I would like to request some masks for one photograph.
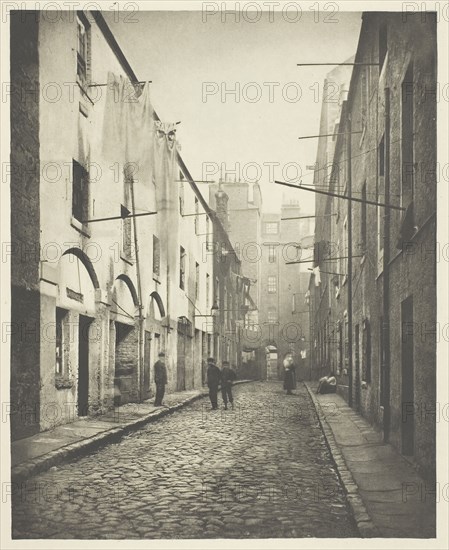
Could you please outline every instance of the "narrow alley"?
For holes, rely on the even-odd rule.
[[[52,469],[25,482],[14,503],[13,536],[20,538],[120,538],[189,538],[354,537],[358,534],[323,437],[313,405],[305,387],[300,385],[294,396],[285,395],[279,383],[264,382],[237,386],[234,410],[209,411],[210,405],[206,398],[133,433],[116,444],[110,445],[90,455]]]

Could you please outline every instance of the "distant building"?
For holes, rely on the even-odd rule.
[[[260,297],[260,276],[261,264],[259,254],[262,197],[260,188],[258,184],[250,185],[245,182],[230,182],[225,180],[217,184],[212,182],[209,186],[209,203],[212,209],[216,209],[218,215],[225,225],[230,242],[240,263],[240,273],[248,290],[243,302],[244,310],[242,321],[239,325],[239,336],[241,344],[242,360],[240,367],[240,375],[252,378],[262,378],[265,359],[265,351],[261,349],[262,344],[258,333]]]
[[[282,205],[280,214],[263,213],[262,218],[261,251],[261,280],[260,291],[263,298],[259,315],[259,321],[265,344],[277,349],[277,364],[271,361],[267,374],[267,379],[280,379],[282,375],[282,363],[284,355],[290,351],[294,353],[294,360],[298,368],[298,376],[303,379],[309,376],[309,312],[305,300],[308,278],[307,263],[287,263],[307,260],[310,251],[302,248],[302,239],[312,233],[313,218],[297,219],[287,219],[307,215],[300,210],[299,202],[291,201]]]

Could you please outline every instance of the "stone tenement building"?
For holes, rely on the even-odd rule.
[[[299,252],[295,245],[299,245],[302,238],[312,233],[313,219],[282,220],[289,217],[294,218],[301,214],[298,202],[292,202],[282,205],[280,214],[261,213],[262,197],[259,185],[240,181],[229,181],[226,174],[219,184],[209,184],[210,204],[216,208],[218,213],[222,212],[232,246],[241,262],[241,271],[249,287],[246,304],[248,313],[241,334],[243,366],[248,375],[263,379],[278,379],[282,377],[282,358],[287,351],[293,351],[300,378],[306,378],[309,374],[309,317],[308,306],[303,303],[308,283],[307,264],[286,264],[289,260],[293,261],[305,256],[306,250]],[[220,205],[215,200],[220,189],[222,198]]]
[[[329,215],[329,222],[317,224],[315,265],[320,267],[321,282],[317,287],[311,279],[310,290],[313,313],[311,323],[315,345],[314,366],[317,376],[325,370],[331,371],[338,377],[339,389],[350,404],[372,423],[383,430],[384,438],[415,463],[425,477],[433,478],[435,472],[436,324],[436,22],[434,14],[407,16],[406,22],[400,13],[365,13],[347,99],[342,106],[336,139],[333,165],[328,184],[328,190],[357,200],[317,195],[317,213]],[[325,308],[319,305],[324,294]],[[319,154],[317,170],[323,157]]]
[[[223,178],[219,184],[213,183],[209,184],[209,203],[212,208],[217,210],[217,214],[221,215],[230,241],[240,262],[241,273],[245,278],[245,283],[249,288],[244,305],[246,313],[240,332],[241,349],[242,353],[241,375],[250,378],[264,378],[266,354],[258,328],[259,324],[259,307],[262,297],[260,293],[260,275],[261,269],[260,252],[261,217],[262,195],[258,183],[251,185],[246,182],[238,181],[230,182],[227,173]],[[217,193],[220,187],[221,193],[221,203],[217,206]]]
[[[332,338],[334,338],[332,320],[329,316],[330,302],[336,287],[328,282],[343,280],[345,274],[339,271],[344,260],[337,261],[335,270],[331,266],[332,262],[323,259],[320,269],[321,284],[317,281],[315,277],[311,277],[309,282],[308,305],[313,314],[310,320],[310,352],[311,362],[313,366],[312,375],[315,379],[327,374],[330,370],[334,372],[339,358],[331,347]],[[329,182],[334,161],[334,155],[339,129],[342,105],[347,95],[352,68],[348,66],[338,66],[328,74],[323,85],[323,100],[321,110],[318,145],[313,182],[316,189],[323,191],[329,190]],[[321,242],[326,244],[321,249],[321,253],[331,257],[343,256],[344,244],[337,237],[337,242],[333,243],[331,234],[336,214],[329,211],[326,207],[329,202],[328,197],[318,194],[315,198],[315,242]],[[336,194],[342,190],[339,186],[333,185]],[[355,61],[352,57],[345,61],[349,63]],[[341,381],[340,390],[345,386]]]
[[[309,344],[309,311],[304,299],[307,288],[308,273],[307,267],[313,264],[301,263],[289,263],[304,260],[310,255],[309,250],[300,248],[302,239],[310,235],[313,222],[312,218],[298,219],[301,215],[308,215],[300,210],[299,201],[292,200],[282,205],[280,214],[268,213],[262,215],[261,258],[261,276],[260,291],[264,298],[260,305],[259,322],[266,344],[271,346],[272,357],[267,366],[267,379],[281,379],[283,375],[282,366],[284,354],[290,351],[293,352],[298,378],[303,379],[308,378],[309,370],[308,354]]]
[[[206,356],[223,357],[224,334],[205,321],[210,317],[215,295],[219,298],[224,279],[235,278],[240,266],[235,261],[224,272],[216,266],[224,255],[223,246],[217,259],[211,253],[210,234],[219,235],[228,255],[234,255],[221,222],[203,198],[179,154],[176,141],[176,124],[162,123],[150,104],[148,83],[139,81],[100,12],[59,12],[55,18],[36,12],[11,12],[11,178],[11,271],[12,295],[11,352],[11,405],[12,439],[21,438],[86,415],[100,413],[117,404],[145,400],[152,394],[152,367],[160,350],[166,350],[169,391],[199,388],[203,381]],[[239,348],[235,345],[227,354],[233,362],[239,365]],[[241,293],[232,297],[236,310],[240,310]],[[230,326],[234,323],[234,312],[228,312]]]

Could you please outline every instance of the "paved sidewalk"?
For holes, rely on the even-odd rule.
[[[341,396],[335,394],[319,395],[315,394],[316,384],[306,384],[315,405],[330,449],[344,485],[360,531],[365,537],[434,538],[436,531],[436,508],[434,491],[436,486],[425,482],[416,472],[412,465],[390,445],[383,442],[381,434],[351,408],[347,404]]]
[[[105,414],[92,417],[87,417],[11,443],[11,478],[13,482],[20,482],[61,462],[84,452],[89,452],[103,445],[119,439],[128,432],[174,411],[208,394],[208,389],[204,389],[169,393],[165,395],[163,407],[154,407],[154,398],[141,403],[131,403],[117,407]],[[233,384],[240,384],[250,381],[242,380]]]

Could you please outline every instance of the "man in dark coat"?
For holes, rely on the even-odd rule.
[[[230,366],[228,361],[223,361],[222,365],[221,376],[221,388],[225,411],[228,407],[227,408],[228,399],[231,404],[231,407],[234,408],[233,402],[232,387],[233,382],[236,378],[235,372]]]
[[[207,363],[208,363],[207,374],[207,384],[209,388],[209,395],[211,403],[212,409],[214,410],[218,409],[218,400],[217,396],[218,392],[218,388],[220,384],[221,378],[221,374],[220,369],[216,366],[213,358],[208,358]]]
[[[293,389],[296,389],[296,368],[293,362],[293,356],[291,353],[287,353],[284,358],[283,364],[284,370],[284,390],[287,390],[287,395],[291,395]]]
[[[159,357],[158,361],[154,365],[154,376],[156,387],[156,393],[154,405],[157,406],[162,406],[162,403],[165,392],[165,386],[167,383],[167,372],[165,362],[165,352],[160,352],[158,356]]]

